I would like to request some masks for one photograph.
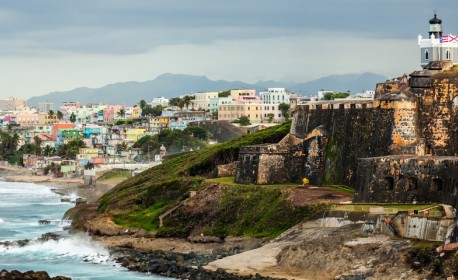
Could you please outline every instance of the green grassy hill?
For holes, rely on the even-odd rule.
[[[188,195],[189,191],[199,189],[202,185],[203,178],[212,172],[217,165],[229,163],[238,159],[238,151],[241,146],[265,143],[276,143],[290,132],[290,123],[285,123],[254,133],[245,135],[235,140],[207,147],[198,151],[165,161],[163,164],[149,169],[136,176],[121,183],[103,196],[99,201],[98,213],[107,212],[113,215],[115,222],[122,225],[139,227],[151,230],[155,229],[159,213],[171,207]]]

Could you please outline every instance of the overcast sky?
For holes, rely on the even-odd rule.
[[[163,73],[175,73],[204,75],[212,79],[238,80],[248,82],[267,80],[304,82],[324,76],[338,74],[372,72],[392,77],[411,72],[419,67],[418,35],[427,36],[428,22],[435,10],[443,22],[444,33],[458,34],[458,0],[322,0],[318,1],[296,0],[124,0],[0,0],[0,98],[15,96],[25,99],[55,91],[70,90],[77,87],[98,87],[117,82],[150,80]]]

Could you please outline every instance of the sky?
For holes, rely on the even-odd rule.
[[[202,75],[214,80],[242,81],[252,83],[262,80],[271,80],[287,82],[304,82],[329,75],[370,72],[395,77],[419,69],[419,49],[417,42],[417,35],[426,36],[435,10],[443,22],[444,33],[458,34],[458,1],[454,0],[276,0],[87,0],[0,0],[0,100],[12,96],[24,99],[57,91],[65,91],[80,87],[95,88],[118,82],[151,80],[163,73]]]

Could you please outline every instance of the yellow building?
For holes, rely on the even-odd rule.
[[[222,120],[233,121],[238,119],[242,116],[247,116],[252,123],[261,122],[262,118],[262,104],[226,104],[218,106],[218,120]]]
[[[196,99],[192,100],[192,108],[198,110],[209,110],[210,108],[210,99],[215,98],[217,98],[219,93],[217,92],[205,92],[203,93],[195,93],[194,96],[195,98]]]
[[[57,114],[50,116],[49,113],[39,113],[38,116],[38,124],[41,125],[52,125],[58,122]]]
[[[132,110],[132,114],[131,118],[133,119],[137,119],[140,118],[141,114],[141,112],[142,112],[140,107],[133,107]]]
[[[98,156],[99,150],[98,148],[81,148],[79,149],[79,153],[77,156],[77,160],[84,160],[82,159],[90,160],[93,158]]]
[[[126,134],[126,140],[128,140],[137,141],[137,140],[145,135],[146,129],[143,129],[138,128],[134,129],[127,129]]]
[[[157,117],[153,117],[149,120],[149,124],[150,130],[154,133],[160,133],[161,130],[167,128],[169,123],[170,118],[168,117],[159,116]]]

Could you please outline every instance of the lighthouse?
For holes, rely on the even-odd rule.
[[[442,26],[442,20],[438,18],[436,13],[434,13],[434,17],[429,20],[429,25],[428,38],[424,38],[420,35],[418,35],[418,44],[420,48],[420,65],[423,67],[427,65],[431,62],[445,60],[451,61],[454,65],[458,65],[458,35],[454,35],[450,34],[446,35],[443,35]]]

